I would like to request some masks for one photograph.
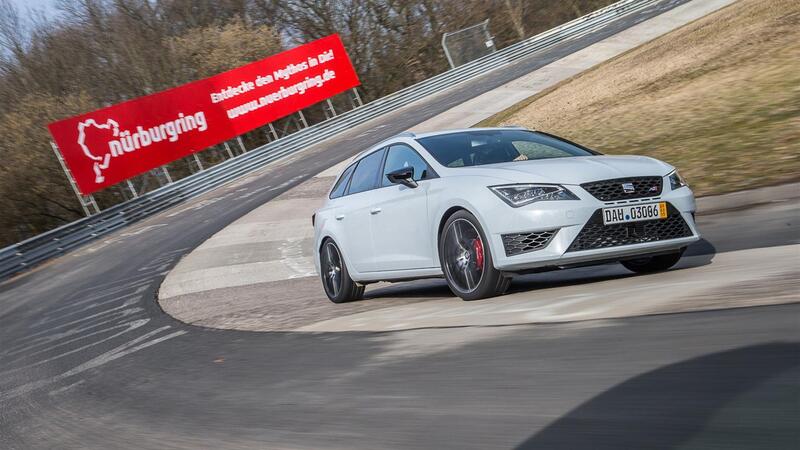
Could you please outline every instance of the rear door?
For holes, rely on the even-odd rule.
[[[359,160],[351,177],[346,193],[341,203],[342,207],[336,213],[335,220],[341,222],[345,240],[343,252],[355,271],[360,272],[367,272],[375,270],[374,253],[372,242],[371,217],[379,192],[376,188],[384,155],[386,149],[381,149],[370,154]]]
[[[435,173],[415,150],[405,144],[394,144],[388,150],[378,190],[381,194],[372,208],[372,230],[374,255],[374,269],[380,271],[415,269],[433,267],[435,242],[430,232],[427,191],[431,180],[437,177]],[[415,188],[391,183],[386,176],[389,172],[408,167],[414,168],[414,179],[419,185]]]

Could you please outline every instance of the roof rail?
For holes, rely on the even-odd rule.
[[[416,138],[416,134],[413,132],[409,131],[405,131],[394,135],[382,140],[377,144],[371,147],[372,148],[379,146],[385,142],[392,140],[397,138],[404,137]]]
[[[371,150],[382,146],[385,142],[401,137],[407,137],[416,138],[416,133],[409,131],[405,131],[389,137],[378,142],[378,143],[359,153],[353,157],[353,161],[359,158],[363,155]]]
[[[400,137],[408,137],[415,138],[416,136],[416,134],[414,132],[410,131],[404,131],[406,132],[402,132],[395,135],[388,139],[390,139]]]
[[[503,128],[522,129],[528,130],[530,129],[524,126],[512,124],[507,124],[509,125],[502,125],[499,127]]]

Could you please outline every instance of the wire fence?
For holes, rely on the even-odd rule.
[[[489,31],[489,18],[481,23],[453,32],[444,33],[442,40],[442,46],[447,59],[452,69],[496,51],[495,43]]]

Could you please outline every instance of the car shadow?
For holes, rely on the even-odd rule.
[[[537,289],[541,289],[588,284],[611,280],[640,276],[626,269],[618,263],[610,263],[601,265],[559,270],[534,274],[516,276],[507,293],[517,293]],[[413,281],[396,283],[376,288],[368,289],[363,300],[386,298],[421,299],[430,299],[453,298],[452,293],[443,279],[426,279]],[[716,254],[716,249],[709,241],[702,239],[687,248],[684,257],[672,271],[689,269],[703,266],[711,263]],[[491,298],[478,301],[491,301]]]
[[[449,298],[454,297],[452,293],[444,279],[423,279],[414,281],[400,282],[391,284],[381,287],[366,290],[363,300],[386,298],[390,297],[395,298],[409,298],[432,299]]]
[[[702,237],[700,240],[687,247],[683,257],[695,257],[704,256],[708,257],[708,263],[716,255],[717,251],[716,247],[709,241]]]
[[[797,381],[800,377],[800,343],[770,343],[711,354],[669,365],[637,376],[617,385],[579,406],[518,445],[517,449],[608,449],[733,448],[797,448],[800,437],[796,422],[800,409],[800,391]]]
[[[554,288],[568,286],[575,286],[611,280],[642,276],[625,269],[619,262],[600,265],[583,267],[525,275],[515,277],[508,292],[512,293],[523,292],[534,289]],[[702,239],[687,248],[682,259],[670,272],[695,268],[707,265],[711,263],[716,254],[716,249],[709,241]]]

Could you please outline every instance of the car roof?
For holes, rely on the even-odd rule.
[[[511,125],[512,126],[492,127],[472,128],[454,129],[435,131],[420,133],[414,133],[414,137],[416,139],[442,135],[468,132],[483,131],[514,130],[522,130],[533,131],[521,126]],[[400,138],[400,135],[396,136]]]

